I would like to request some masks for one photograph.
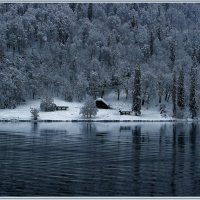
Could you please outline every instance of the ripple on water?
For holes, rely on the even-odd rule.
[[[135,125],[134,123],[124,126],[110,123],[107,129],[101,131],[102,125],[95,124],[87,126],[81,123],[68,124],[62,129],[57,128],[53,129],[39,128],[33,131],[29,129],[15,132],[15,126],[12,131],[0,128],[0,195],[3,196],[191,196],[200,196],[200,150],[199,125],[186,125],[186,127],[169,124],[162,124],[156,123],[151,131],[146,124]]]

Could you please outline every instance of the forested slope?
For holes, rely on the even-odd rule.
[[[197,76],[200,59],[200,4],[194,4],[37,4],[0,4],[0,108],[9,108],[20,103],[24,99],[36,98],[48,93],[54,96],[60,96],[68,101],[83,100],[87,94],[97,97],[103,97],[105,93],[115,91],[117,100],[123,90],[128,98],[132,98],[134,73],[136,65],[141,66],[141,94],[142,104],[148,104],[154,101],[158,103],[184,101],[184,107],[191,105],[192,101],[197,100],[200,89]],[[174,97],[173,92],[177,94]]]

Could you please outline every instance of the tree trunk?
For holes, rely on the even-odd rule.
[[[170,96],[171,96],[169,92],[167,98],[167,102],[169,102]]]
[[[165,101],[167,101],[168,93],[168,91],[166,91],[165,96]]]
[[[126,91],[126,99],[128,99],[128,95],[129,95],[128,89],[124,90]]]
[[[32,94],[32,98],[34,101],[35,97],[35,92],[33,92]]]
[[[142,101],[142,106],[143,106],[145,102],[143,98]]]
[[[119,101],[120,95],[120,90],[117,90],[117,93],[118,97],[117,97]]]
[[[159,96],[159,103],[163,102],[162,101],[162,96]]]
[[[149,95],[146,102],[147,107],[146,105],[147,110],[149,107],[149,102],[150,100]]]
[[[104,89],[101,93],[101,98],[103,98],[105,91],[104,93]]]

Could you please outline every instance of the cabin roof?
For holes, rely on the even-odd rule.
[[[96,101],[101,101],[107,105],[109,106],[109,104],[102,98],[97,98]]]

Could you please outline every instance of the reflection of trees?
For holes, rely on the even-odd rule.
[[[199,178],[198,174],[195,173],[198,171],[199,171],[198,166],[197,159],[198,155],[197,151],[198,153],[197,144],[196,146],[197,142],[197,138],[198,132],[199,132],[196,124],[194,123],[192,123],[190,127],[189,135],[190,151],[190,157],[191,157],[193,162],[190,162],[190,169],[192,169],[191,177],[192,175],[191,179],[193,183],[193,185],[197,186],[196,185],[196,184],[199,180]],[[194,190],[199,190],[198,189],[198,187],[195,187]],[[197,191],[193,191],[195,192]]]
[[[178,180],[179,179],[184,177],[182,176],[177,178],[178,174],[180,175],[189,170],[190,173],[187,173],[186,177],[183,178],[189,182],[192,181],[194,186],[195,184],[196,186],[195,179],[197,179],[196,175],[195,177],[196,163],[196,159],[197,155],[196,154],[197,128],[196,124],[186,125],[182,123],[177,123],[179,124],[173,124],[172,147],[172,163],[171,180],[171,184],[170,182],[171,188],[171,192],[173,196],[177,195],[176,185]],[[187,140],[188,138],[188,134],[186,133],[189,133],[189,140]],[[189,130],[187,129],[189,126]],[[188,146],[189,144],[189,148],[187,148]]]
[[[179,148],[182,148],[184,152],[185,140],[184,132],[182,131],[180,132],[179,132],[178,136],[177,140],[178,138],[178,144]]]
[[[196,145],[197,131],[197,125],[194,123],[192,123],[190,127],[189,137],[189,141],[191,145],[190,144],[191,149],[191,153],[194,154],[195,154],[196,150]]]
[[[175,196],[176,194],[175,180],[176,176],[175,178],[176,170],[176,139],[177,129],[176,124],[173,124],[173,134],[172,149],[172,167],[171,182],[171,188],[172,196]]]
[[[92,123],[88,122],[86,123],[82,123],[81,132],[85,134],[87,137],[91,139],[92,138],[96,140],[101,142],[103,144],[105,141],[105,139],[108,134],[108,132],[102,131],[98,131],[97,127],[96,127],[95,123]]]
[[[38,131],[38,123],[37,122],[33,122],[31,125],[31,132],[37,133]]]
[[[102,144],[106,141],[105,140],[107,133],[105,132],[97,132],[96,135],[96,139],[99,140]]]
[[[79,167],[74,165],[73,171],[77,168],[78,173],[81,165],[87,172],[86,174],[82,174],[79,178],[80,182],[84,182],[85,180],[89,180],[88,185],[83,185],[82,190],[87,186],[89,191],[98,191],[107,192],[104,194],[109,195],[113,194],[118,183],[117,181],[118,173],[118,167],[117,169],[118,161],[118,146],[111,140],[106,140],[109,133],[105,128],[105,132],[100,128],[104,125],[100,123],[81,123],[81,132],[84,136],[84,141],[82,144],[81,150],[82,158],[84,158],[86,162],[80,163]]]
[[[178,123],[176,126],[176,136],[177,134],[176,143],[176,149],[175,147],[176,152],[175,171],[178,171],[179,176],[177,178],[177,175],[175,180],[179,179],[181,180],[183,179],[185,170],[187,170],[188,166],[187,167],[188,162],[185,162],[187,158],[186,145],[185,139],[187,138],[187,125],[186,125],[182,123]],[[174,149],[173,150],[174,152]]]
[[[81,132],[87,135],[92,135],[90,134],[95,135],[96,133],[96,127],[95,123],[88,122],[84,122],[83,124],[82,122],[81,131]]]
[[[140,125],[136,125],[134,130],[132,130],[132,143],[139,144],[145,142],[149,142],[149,136],[147,135],[141,134],[141,127]]]
[[[182,149],[182,151],[184,151],[185,143],[186,134],[185,130],[186,132],[185,128],[186,128],[183,123],[179,123],[176,125],[177,135],[177,139],[178,147]]]
[[[162,154],[166,152],[162,151],[165,149],[166,138],[166,134],[167,128],[166,124],[160,126],[159,142],[159,153]]]
[[[140,187],[141,182],[137,180],[140,180],[141,178],[140,171],[140,164],[141,148],[141,140],[142,142],[141,135],[141,126],[135,126],[135,128],[136,129],[132,130],[132,137],[133,147],[133,151],[134,151],[132,155],[133,155],[133,177],[134,187],[135,195],[140,195]]]
[[[135,128],[136,129],[132,130],[132,141],[135,145],[136,143],[135,147],[140,149],[142,147],[138,144],[140,144],[142,140],[141,135],[141,126],[135,126]]]
[[[160,130],[160,134],[159,137],[160,135],[159,140],[160,146],[164,140],[165,142],[166,136],[166,124],[162,125],[161,124]]]

